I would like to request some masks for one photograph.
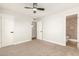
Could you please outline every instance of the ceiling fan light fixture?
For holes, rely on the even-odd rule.
[[[33,8],[33,11],[37,11],[37,9],[35,8]]]

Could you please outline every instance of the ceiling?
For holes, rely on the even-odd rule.
[[[29,9],[27,9],[23,8],[27,6],[32,7],[32,3],[0,3],[0,8],[2,9],[9,10],[20,13],[23,13],[27,15],[35,18],[40,17],[47,15],[51,13],[55,13],[69,9],[75,7],[79,6],[79,3],[38,3],[38,7],[42,7],[45,8],[45,11],[37,11],[37,13],[35,14],[33,14],[33,10]]]

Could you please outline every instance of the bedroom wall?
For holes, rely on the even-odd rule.
[[[20,15],[16,15],[18,16],[15,16],[15,37],[16,41],[15,39],[16,44],[22,42],[30,41],[32,38],[32,25],[31,27],[32,23],[32,19],[28,17],[23,15],[24,16]]]
[[[0,15],[0,47],[1,47],[2,35],[2,22],[1,24],[2,20],[1,21],[2,17]]]
[[[75,8],[70,9],[60,12],[53,14],[51,11],[51,14],[44,16],[46,17],[39,18],[39,21],[42,21],[43,25],[43,40],[47,41],[61,45],[66,46],[66,16],[76,14],[78,14],[78,23],[77,24],[79,25],[79,8],[77,7]],[[79,43],[79,26],[77,28],[78,31],[77,32],[77,40]]]
[[[23,42],[31,41],[31,37],[32,37],[32,26],[31,25],[32,24],[32,18],[24,14],[21,13],[17,13],[12,11],[9,11],[9,10],[3,10],[3,11],[0,11],[0,16],[3,17],[3,19],[0,19],[0,26],[1,26],[1,22],[3,23],[3,25],[2,25],[3,27],[5,26],[3,26],[7,19],[9,19],[9,18],[14,17],[12,18],[14,21],[13,22],[15,23],[13,25],[14,26],[13,30],[14,30],[14,33],[13,33],[13,40],[12,40],[12,44],[10,44],[8,43],[8,44],[6,43],[1,46],[4,47],[10,45],[18,44]],[[3,32],[0,30],[0,34],[1,34],[1,32],[3,33],[5,33],[2,35],[3,38],[2,38],[2,43],[4,42],[4,40],[6,40],[4,37],[5,37],[5,34],[6,34],[5,30],[6,31],[6,29],[5,28],[2,28]],[[3,20],[4,18],[5,17],[8,16],[9,18],[6,19],[6,18],[5,19],[3,22],[1,20]],[[6,26],[6,28],[10,27],[10,25]],[[9,33],[7,33],[9,35]],[[1,42],[1,39],[0,39]],[[1,29],[1,27],[0,28]],[[12,29],[12,28],[11,28]],[[1,36],[0,36],[1,37]],[[8,41],[8,40],[7,41]]]

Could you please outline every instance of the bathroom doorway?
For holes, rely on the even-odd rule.
[[[73,47],[73,48],[77,48],[77,14],[72,15],[66,16],[66,46]]]

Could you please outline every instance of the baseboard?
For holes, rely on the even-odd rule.
[[[56,44],[63,46],[67,46],[66,45],[65,43],[61,43],[48,40],[43,40],[46,41]]]
[[[30,40],[27,40],[23,41],[17,42],[12,45],[15,45],[20,44],[25,42],[32,41]]]

